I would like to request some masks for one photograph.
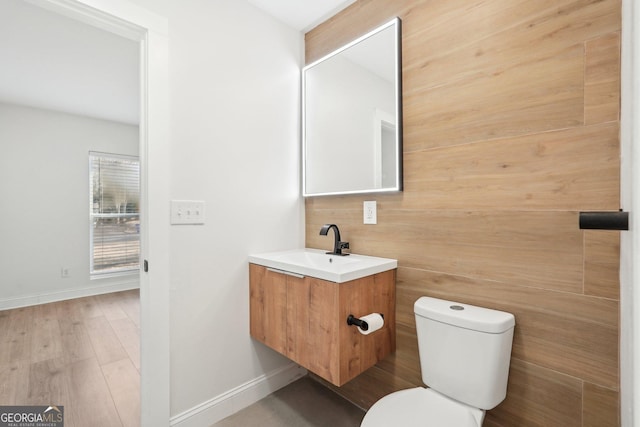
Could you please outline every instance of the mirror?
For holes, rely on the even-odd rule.
[[[332,53],[304,67],[302,74],[302,108],[303,196],[312,196],[402,191],[402,119],[401,96],[401,21],[396,18],[391,21],[357,39]]]

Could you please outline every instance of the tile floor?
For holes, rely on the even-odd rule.
[[[211,427],[354,427],[359,427],[365,412],[312,379],[308,377],[303,377],[239,412],[215,424]]]

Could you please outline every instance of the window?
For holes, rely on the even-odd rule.
[[[139,269],[140,261],[139,170],[140,172],[138,157],[89,152],[90,180],[90,235],[91,259],[90,272],[92,278],[117,273],[131,272]]]

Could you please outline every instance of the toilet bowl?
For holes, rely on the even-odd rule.
[[[361,426],[372,427],[388,427],[392,426],[405,427],[481,427],[484,416],[484,411],[457,402],[428,388],[418,387],[393,393],[382,398],[367,412]]]
[[[387,395],[374,404],[365,415],[360,427],[386,427],[391,426],[414,427],[481,427],[484,419],[485,411],[498,405],[506,396],[506,391],[515,319],[510,313],[422,296],[414,305],[422,378],[429,388],[419,387],[400,391]]]

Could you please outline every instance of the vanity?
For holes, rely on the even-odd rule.
[[[334,252],[314,249],[302,249],[249,256],[250,286],[250,332],[251,336],[334,385],[341,386],[395,351],[396,260],[352,254],[341,256],[349,242],[341,242],[336,224],[325,224],[319,232],[325,236],[333,227],[335,237]],[[302,69],[302,196],[319,197],[350,194],[389,193],[402,191],[403,166],[402,134],[401,21],[395,18]]]
[[[334,385],[341,386],[395,351],[395,285],[397,260],[359,255],[340,256],[328,255],[323,250],[302,249],[250,256],[250,333],[253,338],[263,343]],[[360,332],[358,327],[347,323],[350,314],[358,318],[372,313],[381,313],[384,317],[384,323],[381,328],[366,335]]]

